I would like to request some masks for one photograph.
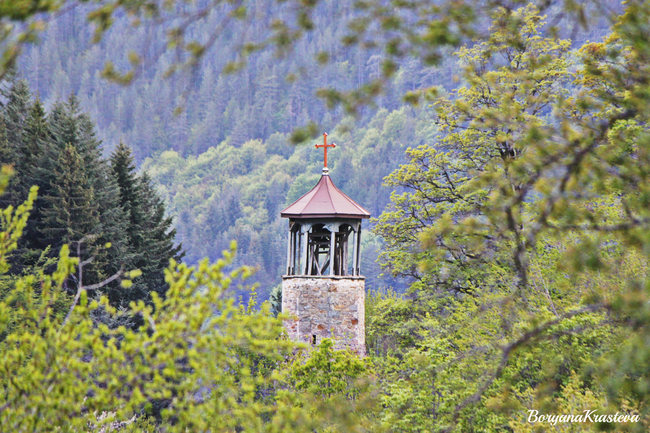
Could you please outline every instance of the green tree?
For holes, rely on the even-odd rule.
[[[85,259],[94,256],[92,265],[88,266],[85,283],[96,283],[116,273],[129,259],[126,247],[126,218],[119,204],[119,190],[110,170],[108,162],[102,159],[100,143],[96,138],[92,121],[80,111],[78,100],[73,96],[65,103],[58,103],[52,108],[48,121],[49,134],[47,143],[38,168],[39,183],[44,183],[43,202],[39,207],[44,218],[36,223],[41,236],[37,247],[42,251],[52,244],[55,254],[63,244],[71,244],[84,240],[80,251]],[[119,287],[112,285],[107,288],[112,302],[119,303],[124,293]],[[112,245],[108,250],[101,247],[108,243]]]
[[[333,349],[334,342],[330,339],[324,339],[305,361],[299,357],[295,362],[291,372],[296,384],[297,389],[306,389],[325,398],[329,398],[348,391],[350,397],[354,396],[353,382],[362,377],[369,367],[347,350],[337,351]]]
[[[4,84],[1,94],[6,100],[2,107],[2,164],[12,165],[20,174],[30,164],[32,156],[30,151],[37,151],[33,154],[38,156],[38,150],[34,149],[29,137],[25,137],[25,129],[32,110],[31,92],[26,81],[19,78],[16,73],[12,73],[10,77]],[[22,176],[14,176],[11,180],[12,184],[8,192],[3,198],[5,202],[16,206],[25,200],[29,191],[30,185],[26,184]]]
[[[288,369],[295,391],[298,395],[302,394],[313,411],[320,411],[325,412],[318,424],[319,428],[337,431],[342,423],[363,431],[385,431],[375,420],[377,402],[373,391],[372,367],[368,359],[363,360],[348,350],[334,350],[334,343],[331,339],[326,338],[310,351],[299,352]],[[326,414],[333,408],[346,407],[350,409],[333,415],[334,419]]]
[[[140,244],[135,244],[141,256],[140,261],[137,265],[147,280],[147,290],[157,292],[160,296],[164,296],[167,288],[165,280],[164,270],[168,267],[171,260],[179,261],[184,255],[181,244],[175,245],[176,229],[173,228],[173,218],[167,215],[164,201],[159,196],[149,176],[145,172],[138,180],[138,185],[144,218],[140,227]]]
[[[386,248],[382,255],[384,266],[396,275],[411,276],[439,289],[467,293],[484,284],[485,264],[494,263],[498,250],[498,239],[492,235],[494,228],[485,223],[482,233],[475,230],[466,235],[430,237],[429,249],[420,250],[421,234],[429,229],[457,223],[462,218],[484,219],[483,206],[495,189],[492,182],[479,185],[475,174],[488,173],[508,184],[505,188],[519,189],[518,180],[513,178],[509,165],[527,149],[519,144],[527,128],[541,127],[545,122],[542,117],[569,92],[566,87],[571,78],[567,57],[570,41],[541,37],[540,30],[544,22],[532,4],[508,17],[522,26],[515,30],[522,40],[516,46],[510,43],[510,29],[494,24],[491,28],[491,40],[458,50],[457,55],[464,69],[466,85],[454,92],[451,99],[441,98],[436,103],[436,121],[441,135],[435,143],[407,149],[408,164],[403,165],[386,179],[386,185],[402,189],[403,193],[394,192],[389,208],[379,218],[376,230],[386,241]],[[441,260],[429,260],[432,267],[423,272],[419,266],[420,261],[437,254]],[[495,24],[509,15],[502,10],[495,19]]]
[[[151,234],[147,229],[148,217],[152,217],[147,208],[150,203],[144,203],[144,197],[135,172],[135,166],[129,147],[120,142],[111,157],[111,170],[119,189],[120,206],[128,219],[126,231],[128,240],[128,265],[143,271],[142,266],[147,264],[143,259],[146,254],[154,254],[154,251],[147,250],[153,246],[147,243],[145,239],[150,239]],[[144,272],[146,277],[137,282],[131,287],[125,299],[129,301],[143,299],[150,302],[149,294],[154,286],[160,294],[164,295],[164,289],[155,285],[151,272]]]
[[[166,215],[164,203],[155,190],[148,175],[137,176],[131,149],[121,142],[111,156],[111,169],[120,191],[120,204],[124,213],[128,218],[127,230],[128,242],[128,266],[142,270],[143,276],[140,281],[136,281],[124,298],[123,302],[142,299],[150,302],[150,292],[157,292],[159,296],[164,297],[168,286],[165,282],[164,271],[169,265],[169,259],[180,260],[181,256],[181,245],[175,246],[174,241],[176,230],[172,228],[172,218]]]
[[[12,164],[19,175],[13,176],[10,188],[5,196],[7,200],[15,206],[26,199],[32,186],[37,186],[42,191],[48,191],[49,185],[43,178],[44,170],[41,166],[47,151],[49,135],[45,111],[41,102],[38,98],[32,101],[29,89],[23,80],[14,80],[7,83],[7,104],[2,108],[3,120],[2,125],[11,124],[12,133],[3,128],[2,142],[6,144],[7,153],[2,156],[2,164]],[[36,222],[42,219],[38,204],[32,213],[32,218],[28,221],[18,249],[11,259],[13,274],[20,274],[26,266],[34,265],[43,252],[38,247],[40,236],[36,228]],[[9,142],[9,134],[12,138]]]
[[[632,325],[646,309],[628,300],[646,297],[648,258],[638,236],[644,229],[647,207],[638,200],[645,195],[645,151],[647,130],[640,126],[647,115],[647,101],[636,78],[644,74],[648,64],[634,61],[648,56],[629,42],[637,36],[612,38],[610,46],[588,45],[583,49],[583,65],[573,77],[568,71],[566,57],[568,43],[545,38],[536,33],[543,20],[531,5],[515,11],[500,10],[495,18],[490,40],[459,51],[460,58],[466,60],[466,87],[460,88],[454,101],[443,98],[437,102],[437,119],[442,133],[435,146],[425,146],[407,151],[412,161],[392,174],[388,182],[407,188],[406,193],[393,195],[393,203],[377,225],[391,247],[384,258],[393,271],[417,277],[408,296],[406,327],[390,321],[394,314],[404,313],[404,302],[394,302],[368,322],[371,327],[408,344],[395,352],[406,368],[396,369],[388,356],[384,364],[386,423],[399,423],[400,430],[495,431],[512,428],[511,420],[531,409],[531,398],[548,412],[560,410],[570,401],[596,401],[601,410],[614,412],[622,407],[642,414],[646,411],[644,391],[631,383],[645,376],[645,368],[631,359],[644,353],[645,330]],[[576,389],[575,370],[589,391],[587,397]],[[643,422],[625,427],[640,432],[648,426]],[[625,14],[617,28],[629,31]],[[574,87],[571,98],[566,89],[571,78]]]
[[[100,222],[98,205],[93,186],[88,177],[83,159],[72,145],[67,145],[60,153],[52,166],[52,181],[50,194],[43,198],[47,206],[43,213],[43,225],[40,231],[43,237],[43,242],[58,249],[64,244],[68,244],[78,241],[87,235],[95,234]]]

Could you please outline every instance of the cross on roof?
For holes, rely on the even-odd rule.
[[[324,168],[327,168],[327,149],[330,148],[335,148],[336,144],[335,143],[329,144],[327,144],[327,138],[328,134],[327,133],[323,133],[324,140],[324,144],[322,145],[315,145],[316,148],[324,148]]]

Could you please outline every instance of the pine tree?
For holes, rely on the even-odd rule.
[[[130,149],[120,142],[110,162],[102,157],[101,143],[97,138],[93,121],[80,110],[79,100],[73,95],[65,103],[56,102],[48,116],[39,98],[33,99],[25,82],[14,79],[3,93],[7,102],[0,108],[0,162],[15,166],[17,174],[4,201],[23,201],[31,185],[39,186],[39,196],[19,245],[12,257],[12,273],[18,274],[36,263],[44,253],[51,257],[56,256],[62,245],[68,244],[75,255],[80,242],[80,260],[94,259],[84,269],[84,285],[96,283],[122,269],[127,270],[139,268],[144,274],[131,289],[123,289],[116,282],[104,288],[115,307],[139,300],[150,301],[150,291],[165,294],[164,270],[170,258],[181,259],[180,246],[174,246],[175,231],[172,227],[172,219],[166,216],[164,204],[155,191],[148,176],[138,177]],[[73,291],[78,282],[72,278],[65,285]]]
[[[45,112],[39,99],[33,100],[29,87],[25,81],[20,79],[16,74],[12,74],[4,83],[0,94],[4,97],[5,101],[0,110],[0,164],[13,166],[14,170],[14,175],[6,192],[1,199],[2,204],[16,206],[23,202],[27,199],[30,188],[34,185],[39,186],[41,195],[45,186],[39,179],[39,167],[43,152],[44,141],[47,137],[47,128],[45,120]],[[24,269],[38,259],[42,251],[33,249],[34,240],[41,235],[35,232],[36,223],[39,217],[39,210],[38,206],[33,210],[17,249],[10,259],[13,273],[18,274],[22,273]]]
[[[234,127],[228,139],[229,144],[235,147],[241,147],[244,143],[253,138],[253,130],[252,125],[254,116],[252,107],[248,107],[243,109],[237,109],[234,118]]]
[[[28,83],[24,80],[20,79],[16,76],[13,76],[8,83],[8,88],[0,92],[7,100],[3,107],[2,113],[5,124],[7,137],[8,141],[17,148],[22,142],[22,135],[31,106],[31,94]]]
[[[91,119],[80,111],[78,98],[71,96],[67,102],[54,104],[48,120],[50,135],[48,144],[39,168],[41,180],[49,186],[43,196],[42,210],[43,218],[38,224],[42,237],[38,246],[42,251],[51,244],[55,255],[63,242],[74,245],[84,239],[81,251],[81,260],[94,256],[93,262],[84,272],[84,284],[95,283],[115,273],[121,268],[126,268],[131,259],[127,249],[127,220],[120,204],[119,189],[108,164],[101,156],[101,142],[97,139]],[[116,283],[106,287],[107,293],[114,305],[126,304],[129,294]],[[64,167],[63,164],[75,164],[75,167]],[[74,178],[75,185],[65,183]],[[102,246],[110,243],[111,247],[107,249]],[[81,203],[77,199],[86,201]]]
[[[47,206],[43,213],[42,226],[40,230],[46,244],[58,248],[65,244],[71,244],[80,240],[85,236],[98,235],[97,230],[100,225],[99,210],[94,189],[86,172],[82,157],[73,145],[68,144],[59,154],[52,167],[53,181],[51,185],[51,189],[43,199]]]
[[[25,188],[22,181],[24,172],[21,158],[25,125],[31,109],[31,94],[27,82],[20,79],[13,73],[0,93],[6,100],[2,107],[1,114],[2,121],[0,137],[0,164],[14,166],[16,173],[11,180],[9,189],[2,199],[2,204],[15,206],[26,199],[29,187]]]
[[[38,163],[44,153],[43,147],[49,136],[45,110],[39,98],[36,98],[31,107],[28,118],[26,120],[23,135],[23,145],[20,150],[20,158],[21,162],[20,171],[24,173],[25,183],[31,185],[37,184],[37,177],[34,172],[34,168]]]
[[[276,77],[266,66],[261,74],[263,78],[261,80],[259,89],[255,94],[255,98],[256,103],[254,108],[255,118],[256,120],[255,125],[257,132],[256,136],[261,137],[267,137],[277,129],[278,121],[277,117],[279,86]]]
[[[111,157],[111,169],[120,191],[120,205],[128,220],[128,249],[132,258],[130,265],[141,270],[143,274],[141,278],[135,280],[129,296],[131,300],[141,299],[148,300],[150,292],[154,291],[163,296],[166,291],[166,284],[164,280],[164,270],[168,265],[171,258],[180,260],[180,246],[174,246],[174,239],[176,232],[172,227],[172,218],[166,216],[164,203],[157,194],[146,173],[141,177],[137,176],[133,157],[130,148],[120,142]]]
[[[120,142],[111,157],[110,163],[112,176],[115,180],[119,190],[119,204],[127,221],[127,246],[130,268],[142,268],[142,241],[143,237],[142,228],[145,217],[136,176],[134,160],[130,150],[127,146]],[[127,295],[128,300],[149,300],[147,285],[148,276],[145,275],[134,282]]]
[[[12,272],[21,273],[24,268],[34,265],[43,252],[42,248],[41,235],[38,228],[43,218],[42,210],[44,201],[42,197],[48,194],[51,187],[49,179],[51,174],[45,167],[49,167],[45,159],[54,155],[49,150],[51,136],[49,132],[45,110],[39,98],[36,98],[32,105],[29,116],[26,120],[23,135],[23,145],[20,150],[19,155],[20,164],[17,169],[19,180],[17,187],[18,200],[24,200],[32,186],[37,186],[39,190],[39,197],[28,221],[22,238],[19,243],[19,247],[12,262],[14,267]]]
[[[169,265],[170,258],[179,261],[184,255],[181,245],[173,245],[177,230],[173,228],[173,218],[166,215],[165,203],[156,192],[150,177],[145,173],[139,178],[139,188],[141,192],[143,207],[146,211],[143,227],[143,246],[142,250],[144,262],[148,265],[142,269],[143,273],[143,279],[147,279],[150,289],[163,295],[166,290],[164,271]]]
[[[134,213],[136,209],[130,205],[136,201],[136,180],[134,159],[129,148],[124,143],[120,142],[111,156],[111,170],[115,178],[119,188],[120,204],[130,218],[130,223],[132,227],[139,220]]]

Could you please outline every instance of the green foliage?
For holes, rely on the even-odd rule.
[[[326,337],[312,350],[299,352],[288,367],[288,372],[296,394],[302,396],[307,404],[306,409],[313,413],[322,412],[318,419],[317,429],[325,431],[339,431],[342,425],[353,431],[385,431],[376,421],[377,401],[372,366],[368,359],[363,360],[349,350],[333,350],[334,342]],[[330,415],[326,414],[333,408],[337,408],[337,412]],[[344,406],[346,410],[340,411]]]
[[[548,431],[549,424],[534,426],[525,422],[527,409],[559,414],[588,409],[640,414],[642,422],[612,426],[566,425],[566,431],[588,431],[593,427],[640,431],[647,429],[646,354],[646,300],[648,283],[647,228],[647,97],[645,76],[649,58],[645,44],[637,44],[640,30],[628,15],[648,10],[635,4],[619,18],[615,34],[600,44],[588,44],[578,52],[581,65],[570,66],[567,42],[539,35],[544,20],[532,5],[515,11],[497,10],[489,40],[459,50],[466,82],[451,99],[439,98],[435,105],[440,134],[435,144],[407,150],[410,161],[387,178],[389,185],[404,187],[404,193],[393,193],[391,207],[378,219],[377,230],[388,243],[383,265],[392,272],[417,278],[406,298],[376,296],[368,322],[373,344],[384,343],[382,362],[377,363],[385,392],[383,422],[399,431]]]
[[[570,53],[570,43],[557,37],[557,27],[543,33],[545,18],[535,6],[496,8],[491,3],[459,2],[441,4],[360,2],[353,5],[352,21],[321,27],[317,7],[338,9],[338,2],[308,2],[296,8],[295,28],[285,14],[273,21],[271,38],[256,28],[258,39],[244,45],[245,59],[222,56],[201,79],[202,100],[172,123],[159,114],[135,127],[145,110],[143,101],[122,95],[105,121],[105,129],[138,131],[140,155],[160,154],[145,163],[179,215],[179,233],[201,255],[225,249],[231,237],[240,240],[243,262],[258,265],[268,275],[283,268],[284,247],[276,214],[288,193],[295,197],[318,168],[315,157],[300,149],[290,153],[275,139],[261,140],[317,116],[327,127],[337,123],[306,101],[311,89],[295,80],[280,84],[281,74],[301,72],[301,67],[263,68],[249,76],[241,66],[262,64],[268,57],[247,56],[270,42],[285,50],[314,28],[333,37],[317,39],[312,52],[296,46],[322,64],[318,94],[332,106],[339,104],[350,111],[375,101],[395,109],[390,76],[412,104],[434,97],[434,123],[402,111],[380,111],[366,123],[343,119],[336,140],[354,145],[331,152],[336,183],[376,214],[389,200],[376,181],[395,169],[386,182],[397,189],[386,212],[377,220],[377,232],[389,243],[382,260],[387,271],[413,279],[408,293],[369,296],[368,339],[381,392],[378,413],[365,410],[350,378],[368,373],[357,360],[323,345],[292,364],[290,380],[275,368],[288,358],[293,345],[280,337],[281,324],[266,310],[238,307],[225,294],[225,264],[172,267],[166,275],[173,296],[153,298],[155,310],[139,301],[128,314],[141,314],[145,321],[139,333],[114,325],[122,320],[104,299],[89,302],[84,292],[69,322],[52,309],[70,301],[62,294],[54,296],[76,263],[62,246],[58,271],[51,275],[42,270],[3,280],[3,356],[5,402],[0,399],[0,416],[27,431],[58,424],[63,417],[80,430],[105,421],[89,418],[93,410],[117,411],[112,419],[127,419],[142,411],[171,422],[169,429],[236,431],[328,430],[355,431],[547,431],[549,426],[524,423],[527,408],[558,413],[594,409],[640,413],[639,424],[562,426],[566,431],[609,429],[648,431],[649,285],[648,281],[650,153],[648,83],[650,59],[647,1],[626,3],[610,37]],[[199,2],[196,22],[207,21],[211,34],[190,22],[172,22],[172,31],[157,40],[188,56],[163,58],[165,75],[193,68],[220,36],[222,19],[245,19],[254,9]],[[91,5],[99,35],[115,23],[118,10],[126,9],[137,24],[152,19],[166,22],[177,16],[176,3],[108,2]],[[467,36],[478,37],[473,46],[458,49],[464,82],[448,95],[437,98],[437,69],[422,73],[417,62],[436,63],[447,53],[440,47],[461,45]],[[13,151],[22,138],[15,127],[25,123],[24,92],[17,92],[3,117],[0,156],[18,167],[23,157]],[[145,53],[129,55],[119,69],[108,64],[103,73],[123,83],[142,73]],[[66,116],[58,116],[53,131],[62,150],[71,143],[79,156],[84,154],[66,128]],[[338,39],[372,49],[341,59],[326,42]],[[148,102],[164,109],[178,103],[158,86],[150,85]],[[86,99],[102,91],[89,74],[81,79]],[[585,22],[586,7],[570,1],[563,10]],[[239,80],[225,81],[219,72],[243,70]],[[486,35],[477,23],[488,15],[494,20]],[[73,86],[62,74],[54,80],[60,88]],[[131,169],[128,161],[120,170],[127,186]],[[81,173],[51,173],[85,182]],[[405,165],[398,167],[405,143],[410,144]],[[303,139],[316,130],[313,124],[295,136]],[[414,64],[395,62],[408,55],[418,56]],[[182,142],[197,156],[178,154]],[[61,202],[54,207],[61,221],[66,209]],[[100,49],[87,58],[103,60]],[[27,13],[0,16],[27,19]],[[209,39],[191,40],[192,31]],[[373,50],[379,40],[385,56]],[[32,125],[44,117],[35,110]]]
[[[56,62],[77,69],[78,61],[59,58],[59,54],[78,56],[86,64],[74,75],[33,70],[34,74],[53,81],[60,94],[67,94],[82,80],[87,84],[103,77],[120,84],[136,85],[155,76],[175,82],[166,94],[155,98],[167,98],[167,115],[180,105],[189,109],[187,81],[194,82],[202,67],[208,66],[214,76],[243,72],[255,76],[259,70],[263,74],[246,99],[258,93],[270,95],[283,81],[318,74],[318,79],[305,86],[292,86],[286,102],[290,104],[289,113],[283,113],[284,101],[272,98],[246,102],[247,108],[238,110],[238,115],[257,117],[262,130],[290,121],[294,127],[307,125],[306,113],[320,121],[325,115],[324,104],[308,104],[302,89],[316,90],[330,108],[341,104],[348,114],[375,102],[399,102],[407,91],[411,102],[417,102],[427,91],[433,76],[445,84],[453,74],[453,65],[445,63],[450,47],[458,47],[468,38],[490,38],[483,23],[494,7],[471,0],[439,4],[399,2],[388,8],[380,1],[362,1],[343,7],[336,1],[297,2],[288,9],[282,1],[260,1],[243,6],[224,1],[202,3],[106,0],[76,3],[61,1],[3,2],[0,17],[7,30],[7,47],[3,52],[5,60],[0,66],[0,74],[13,64],[24,45],[31,48],[38,35],[47,40],[52,27],[61,27],[61,34],[75,34],[74,44],[86,48],[90,40],[96,44],[91,50],[57,48],[57,36],[50,39],[51,50],[42,52],[47,68]],[[603,15],[603,9],[571,2],[566,8],[543,4],[558,16],[552,32],[570,25],[573,17],[586,26],[590,14]],[[116,122],[134,124],[122,110],[143,110],[142,104],[136,104],[133,98],[121,97]],[[239,105],[239,87],[235,82],[235,92],[210,107],[222,110],[232,101]],[[221,120],[206,116],[200,123],[199,139],[206,139],[205,130]],[[277,58],[283,59],[282,68],[272,68],[268,65]],[[83,93],[94,94],[95,82]],[[604,2],[611,9],[616,10],[617,2]],[[21,27],[12,20],[25,21],[28,25]],[[516,25],[504,24],[504,30],[511,30]],[[17,37],[9,39],[10,30],[17,32]],[[442,70],[429,67],[433,65],[442,66]],[[395,77],[400,87],[393,87]],[[154,65],[158,72],[148,71]]]
[[[420,309],[410,300],[390,289],[385,292],[375,291],[368,293],[365,304],[366,324],[366,344],[369,353],[379,357],[393,355],[397,352],[415,346],[417,330],[421,328],[423,319],[422,314],[424,310]]]
[[[566,94],[565,86],[570,78],[566,56],[570,45],[569,41],[541,37],[539,33],[540,19],[534,6],[530,5],[509,18],[523,21],[516,33],[525,37],[521,44],[513,45],[506,30],[494,24],[490,41],[477,44],[470,48],[461,48],[457,54],[464,68],[467,85],[452,93],[452,99],[442,98],[436,102],[436,119],[441,135],[435,145],[427,144],[406,150],[409,162],[386,178],[387,185],[406,189],[404,193],[393,192],[390,208],[378,219],[377,231],[386,241],[386,249],[382,254],[385,266],[395,275],[407,275],[422,279],[436,287],[463,293],[472,293],[485,277],[485,272],[493,272],[494,258],[498,254],[495,240],[490,234],[494,228],[482,222],[485,203],[495,188],[492,183],[481,184],[475,174],[489,172],[489,176],[506,180],[511,178],[510,162],[526,151],[519,143],[521,139],[521,124],[536,129],[544,123],[540,116]],[[450,233],[450,228],[461,216],[468,221],[468,233]],[[422,233],[426,233],[427,250],[418,252]],[[430,266],[424,273],[418,265],[428,257]],[[495,24],[504,19],[502,10],[495,20]]]
[[[11,264],[11,277],[32,273],[44,265],[43,260],[54,259],[64,244],[72,245],[73,254],[86,262],[82,284],[91,286],[126,269],[141,269],[145,276],[127,291],[116,281],[101,287],[114,305],[126,306],[131,301],[144,300],[150,303],[149,292],[155,291],[164,296],[167,286],[164,280],[164,271],[171,258],[179,259],[180,246],[175,247],[172,220],[165,213],[165,207],[147,176],[136,177],[130,151],[123,145],[117,150],[113,167],[101,155],[100,142],[96,137],[94,123],[80,109],[78,100],[73,96],[65,103],[57,102],[47,114],[40,101],[33,98],[25,81],[12,79],[4,90],[7,101],[0,111],[2,135],[5,139],[0,162],[13,165],[17,172],[8,185],[8,193],[3,196],[3,203],[15,207],[28,198],[31,184],[39,188],[40,198],[34,205],[34,211],[14,252],[7,262]],[[80,274],[66,280],[64,285],[72,294],[78,286]]]
[[[77,260],[67,257],[67,249],[63,247],[57,273],[19,280],[7,298],[10,302],[20,295],[32,300],[36,282],[41,288],[40,296],[31,303],[12,307],[31,319],[9,334],[3,344],[3,387],[8,391],[3,398],[2,425],[13,426],[18,430],[41,431],[63,423],[72,428],[83,428],[88,422],[99,423],[92,414],[115,407],[116,419],[129,419],[131,413],[148,409],[147,400],[172,398],[165,409],[187,428],[191,426],[219,428],[216,424],[248,426],[257,425],[255,419],[265,409],[263,404],[232,418],[232,411],[253,403],[254,391],[263,379],[248,372],[249,362],[236,353],[241,348],[260,354],[270,350],[279,356],[288,345],[273,340],[282,326],[276,319],[266,326],[259,325],[270,320],[263,312],[243,315],[232,301],[224,298],[223,291],[242,271],[225,275],[221,271],[227,261],[211,266],[203,262],[198,269],[179,266],[168,272],[172,295],[165,300],[155,296],[156,312],[142,303],[133,306],[132,314],[141,313],[146,319],[145,328],[138,332],[124,328],[110,329],[105,325],[94,326],[89,314],[101,305],[111,314],[116,314],[104,299],[90,302],[85,295],[68,323],[62,324],[61,319],[50,315],[51,304],[61,293],[61,285]],[[202,385],[212,395],[205,399],[198,398]],[[200,407],[212,406],[214,411],[209,418]],[[223,411],[231,413],[229,417],[216,416]],[[9,308],[9,303],[2,302],[2,308]]]
[[[154,23],[143,17],[142,26],[133,28],[131,18],[118,13],[96,46],[87,44],[92,37],[92,25],[87,22],[88,14],[99,7],[98,2],[83,2],[50,19],[39,44],[28,46],[19,60],[19,70],[48,107],[63,96],[72,93],[78,96],[84,109],[92,115],[109,151],[121,140],[132,147],[138,166],[146,157],[157,157],[166,150],[197,156],[225,140],[238,146],[251,139],[267,140],[274,133],[293,136],[300,141],[332,130],[345,114],[342,110],[329,111],[325,104],[313,99],[316,89],[335,86],[347,89],[356,89],[372,80],[381,68],[378,49],[341,49],[338,42],[347,31],[346,23],[356,14],[352,8],[342,8],[336,0],[319,1],[315,15],[319,30],[306,39],[295,41],[292,52],[282,58],[275,58],[272,47],[254,52],[245,59],[237,55],[242,41],[264,35],[277,19],[292,15],[273,0],[256,4],[247,11],[255,21],[253,34],[246,21],[228,19],[225,4],[184,5],[185,11],[207,8],[208,15],[196,15],[187,36],[199,43],[205,43],[207,35],[217,30],[217,21],[226,20],[226,26],[210,49],[203,51],[200,63],[185,69],[177,64],[183,48],[170,53],[166,40],[177,23],[173,18],[180,11],[176,9],[163,13],[169,19]],[[392,111],[401,107],[403,93],[439,84],[451,91],[456,66],[450,57],[436,68],[431,68],[414,59],[401,67],[400,80],[387,85],[387,91],[378,97],[378,106]],[[114,85],[103,78],[104,65],[109,60],[118,74],[133,67],[135,79],[127,86]],[[227,74],[223,70],[230,61],[248,63],[247,67],[237,73]],[[322,51],[331,53],[328,64],[318,63],[316,54]],[[137,52],[141,62],[137,65],[130,63],[129,51]],[[359,113],[364,124],[373,117],[374,111]],[[173,69],[171,76],[165,72]]]
[[[128,219],[127,233],[129,257],[129,265],[136,268],[142,272],[142,278],[136,279],[135,285],[129,288],[129,293],[122,298],[125,305],[129,300],[148,299],[150,292],[157,292],[159,296],[165,296],[167,285],[164,280],[164,270],[169,264],[169,259],[180,260],[182,256],[180,245],[174,246],[176,231],[172,227],[172,218],[167,216],[164,203],[155,191],[149,176],[145,173],[141,176],[137,176],[131,150],[121,142],[111,157],[111,169],[119,188],[121,208]]]
[[[291,372],[297,388],[307,390],[326,399],[338,394],[346,394],[348,398],[354,398],[356,393],[353,387],[353,382],[369,372],[367,365],[350,352],[345,350],[334,350],[332,340],[326,338],[316,347],[310,357],[306,361],[299,357],[295,360]]]
[[[282,337],[282,318],[273,317],[265,303],[261,310],[239,306],[226,290],[238,279],[250,276],[251,268],[240,268],[228,273],[224,270],[233,260],[235,243],[215,265],[204,260],[196,268],[172,262],[166,272],[169,291],[164,299],[153,292],[153,306],[133,302],[126,313],[143,318],[143,324],[137,331],[126,325],[115,326],[125,315],[111,307],[106,296],[91,300],[83,289],[79,301],[65,318],[56,312],[56,305],[70,302],[64,291],[64,284],[70,274],[83,265],[78,258],[70,257],[67,244],[61,248],[56,270],[50,274],[42,270],[13,280],[0,291],[0,363],[2,394],[0,398],[0,425],[15,431],[51,431],[52,427],[78,430],[102,428],[132,431],[285,431],[308,432],[319,426],[328,425],[328,431],[367,431],[356,410],[330,398],[312,406],[323,390],[304,390],[310,380],[327,380],[327,397],[343,393],[350,399],[360,401],[358,391],[349,387],[351,381],[367,373],[365,364],[348,352],[332,352],[330,340],[303,363],[301,357],[293,364],[297,390],[279,368],[298,346]],[[35,187],[27,202],[14,211],[11,207],[3,212],[3,234],[0,238],[0,266],[7,271],[6,255],[15,250],[36,196]],[[6,188],[9,172],[5,171],[0,179]],[[152,415],[163,424],[154,426]],[[130,272],[129,277],[138,277],[140,272]]]

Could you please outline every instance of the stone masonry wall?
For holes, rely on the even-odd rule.
[[[363,277],[320,277],[284,276],[282,286],[282,312],[293,316],[284,323],[289,335],[293,340],[312,343],[315,334],[317,344],[324,338],[334,338],[336,349],[349,348],[361,356],[365,356],[365,281]]]

